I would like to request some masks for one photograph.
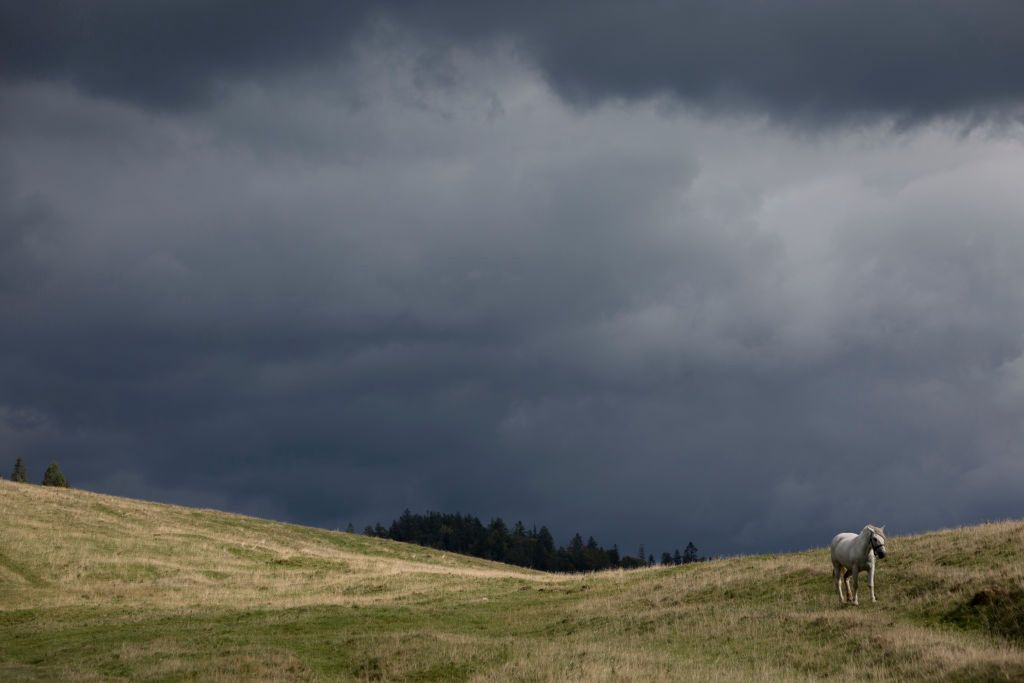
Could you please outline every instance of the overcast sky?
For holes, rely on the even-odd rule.
[[[35,480],[55,458],[76,487],[156,500],[208,506],[331,528],[390,521],[405,508],[469,513],[549,525],[560,544],[577,530],[630,553],[641,542],[654,552],[694,543],[714,554],[825,546],[834,533],[876,522],[899,534],[1024,514],[1024,6],[1015,0],[570,2],[125,2],[8,2],[0,11],[0,469],[24,456]]]

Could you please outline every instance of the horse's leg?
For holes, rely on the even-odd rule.
[[[840,564],[836,562],[833,562],[833,575],[836,586],[838,590],[841,602],[845,603],[845,597],[843,593],[842,582],[842,574],[843,572]]]
[[[859,605],[858,594],[859,573],[859,569],[852,572],[853,576],[853,594],[852,604]]]
[[[843,579],[846,587],[847,601],[852,602],[853,594],[850,585],[850,580],[851,570],[844,568],[844,577]]]
[[[869,584],[871,595],[871,601],[876,603],[876,599],[874,587],[874,583],[875,567],[873,562],[869,566]]]

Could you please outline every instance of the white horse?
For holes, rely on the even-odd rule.
[[[858,606],[858,576],[861,571],[868,571],[872,602],[876,601],[874,589],[875,558],[882,559],[886,557],[884,526],[878,527],[867,524],[859,534],[847,533],[836,534],[831,543],[831,558],[833,566],[833,574],[841,602],[849,601]],[[853,590],[850,589],[850,580],[851,574],[853,579]],[[847,595],[844,598],[843,587],[845,581]]]

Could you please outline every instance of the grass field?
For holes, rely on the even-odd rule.
[[[827,550],[734,558],[685,566],[571,576],[544,574],[389,541],[272,522],[224,513],[0,481],[0,680],[526,680],[813,680],[830,677],[873,680],[1024,680],[1024,522],[1006,522],[890,539],[891,558],[881,562],[876,582],[879,603],[846,608],[833,592]]]

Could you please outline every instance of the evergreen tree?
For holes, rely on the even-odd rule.
[[[682,559],[682,563],[691,563],[699,560],[698,551],[695,545],[691,542],[689,542],[683,552]]]
[[[654,553],[650,554],[647,561],[647,565],[650,566],[654,566],[655,564],[655,559],[653,554]]]
[[[609,552],[602,548],[593,536],[590,536],[583,551],[584,563],[582,570],[587,571],[600,571],[608,568],[612,566],[610,559]]]
[[[640,544],[636,558],[637,557],[641,562],[645,562],[647,557],[644,545]]]
[[[11,481],[16,482],[27,482],[27,469],[22,459],[19,456],[16,461],[11,477]]]
[[[505,522],[499,517],[492,520],[488,528],[488,532],[486,540],[486,557],[495,561],[504,562],[508,553],[508,549],[511,539]]]
[[[56,462],[52,462],[45,471],[41,484],[44,486],[61,487],[67,488],[69,485],[64,475]]]
[[[673,555],[673,564],[678,565],[682,564],[682,557],[677,547]]]
[[[393,522],[386,536],[392,539],[407,542],[413,542],[416,538],[416,520],[408,508],[403,511],[399,519]]]
[[[581,555],[584,547],[584,544],[581,535],[577,532],[573,537],[570,542],[569,550],[571,554],[576,555]]]
[[[555,569],[556,553],[553,536],[546,526],[542,526],[536,536],[536,542],[534,546],[533,568],[547,571]]]
[[[354,533],[355,531],[353,524],[349,522],[346,528],[346,532],[349,533]]]
[[[578,571],[586,571],[588,568],[584,552],[584,544],[581,535],[577,532],[573,537],[567,550],[568,558],[572,568]]]
[[[619,566],[624,569],[633,569],[645,566],[645,562],[635,557],[629,556],[625,556],[620,559]]]
[[[661,564],[665,566],[671,565],[673,563],[671,554],[667,552],[663,552],[661,556]]]
[[[531,538],[522,522],[518,520],[513,528],[511,536],[511,543],[508,550],[507,561],[518,566],[530,567],[533,559],[533,544],[536,542]]]
[[[362,533],[367,536],[383,538],[388,538],[388,533],[387,531],[379,522],[374,525],[367,525]]]

